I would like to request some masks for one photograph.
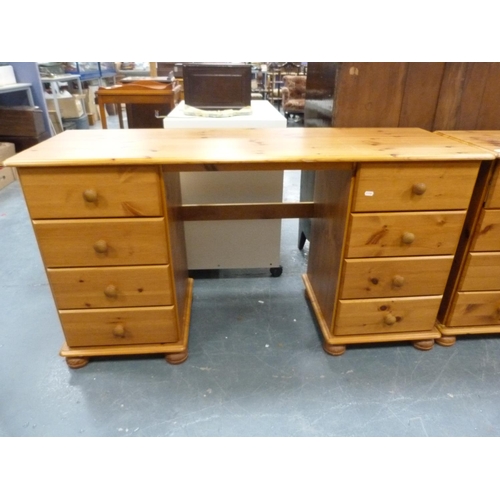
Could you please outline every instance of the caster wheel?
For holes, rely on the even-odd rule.
[[[281,276],[281,275],[283,271],[283,267],[281,266],[278,267],[270,268],[271,276],[273,277],[277,277]]]

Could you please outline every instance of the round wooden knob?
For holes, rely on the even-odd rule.
[[[108,249],[108,248],[107,244],[105,240],[99,240],[95,242],[93,246],[94,250],[98,253],[106,253]]]
[[[96,190],[92,189],[87,189],[83,192],[83,196],[86,202],[96,202],[97,200],[97,194]]]
[[[427,188],[426,184],[424,183],[415,183],[412,187],[412,192],[417,195],[421,195],[424,194]]]
[[[391,325],[395,324],[397,320],[395,316],[393,314],[389,313],[384,318],[384,323],[387,325]]]
[[[119,337],[124,338],[125,336],[125,329],[123,324],[117,324],[113,329],[113,334],[115,337]]]
[[[112,298],[113,298],[117,297],[118,293],[117,289],[115,285],[110,284],[104,289],[104,293],[107,297]]]
[[[392,282],[393,286],[398,287],[402,287],[405,281],[405,279],[403,276],[399,275],[395,275],[392,280]]]
[[[404,232],[402,236],[402,240],[404,242],[402,243],[409,244],[413,243],[415,239],[415,235],[413,233],[409,232]]]

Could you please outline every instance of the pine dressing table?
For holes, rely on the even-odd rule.
[[[84,366],[93,356],[162,353],[170,364],[183,362],[187,357],[193,281],[188,277],[183,222],[191,220],[232,220],[298,218],[313,218],[307,274],[303,276],[307,296],[311,302],[327,353],[338,356],[352,343],[411,341],[418,349],[429,350],[440,333],[434,325],[481,162],[494,159],[491,152],[419,129],[381,129],[292,128],[288,129],[169,129],[78,130],[65,132],[7,159],[4,165],[18,168],[20,180],[65,337],[61,354],[72,369]],[[182,205],[178,173],[284,169],[316,170],[314,202]]]

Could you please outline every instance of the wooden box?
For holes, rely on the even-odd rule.
[[[239,109],[246,106],[250,106],[251,96],[251,65],[241,64],[230,64],[188,63],[183,66],[183,75],[185,104],[191,106],[202,109]]]
[[[0,135],[17,136],[37,136],[45,132],[45,128],[43,118],[43,111],[36,107],[26,106],[13,106],[11,107],[0,107]]]

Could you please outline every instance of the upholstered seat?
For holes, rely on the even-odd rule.
[[[281,90],[282,96],[282,102],[283,110],[286,117],[290,114],[299,114],[303,115],[305,106],[306,88],[306,81],[307,77],[303,75],[283,75],[283,86]]]

